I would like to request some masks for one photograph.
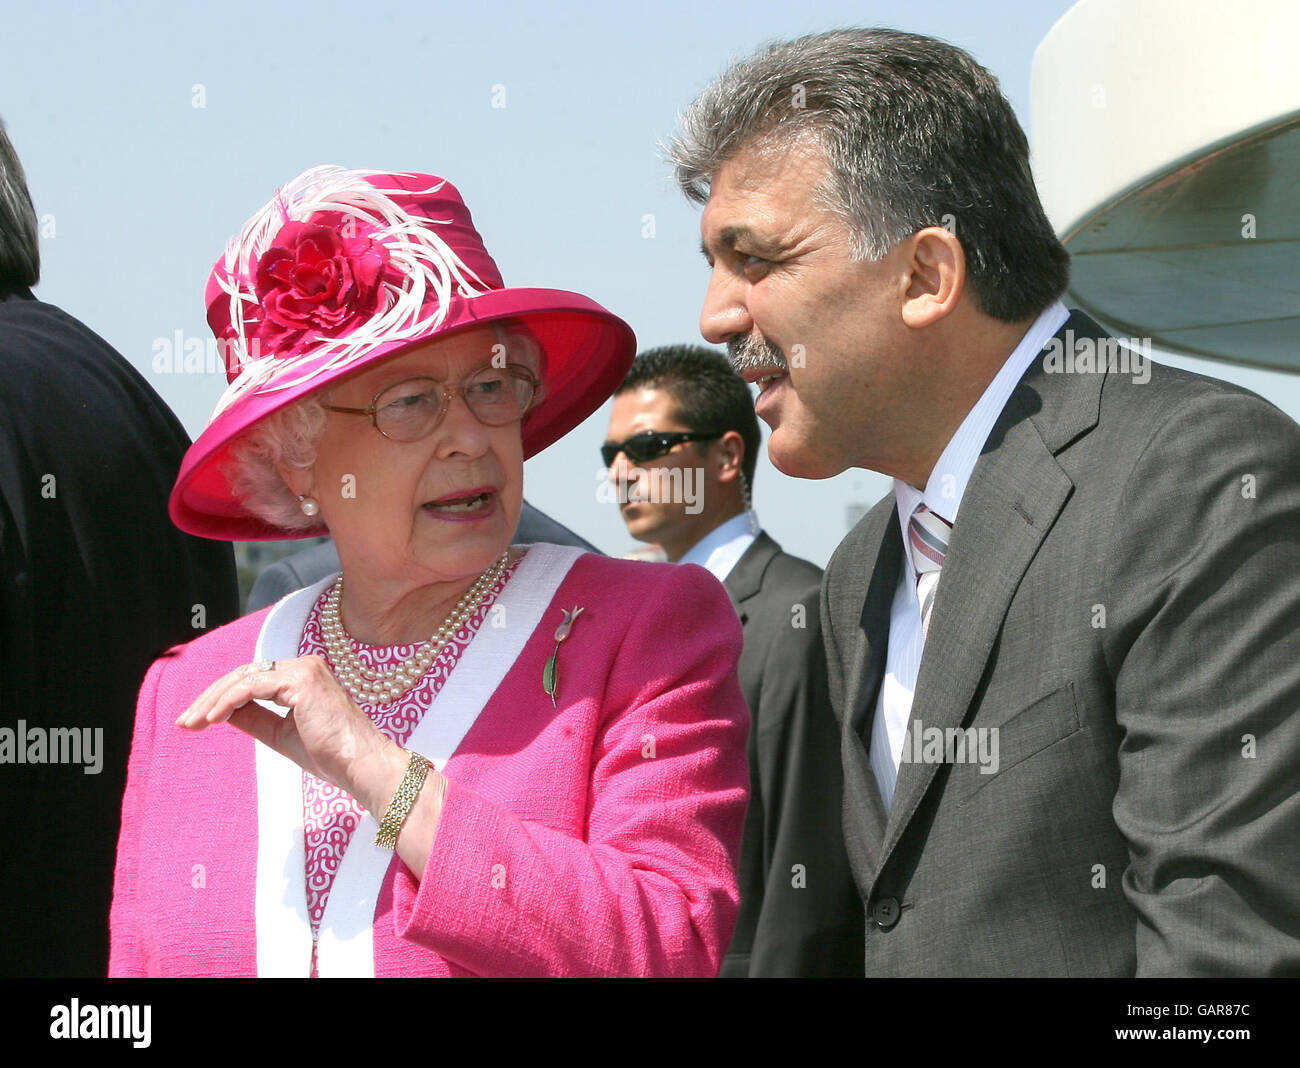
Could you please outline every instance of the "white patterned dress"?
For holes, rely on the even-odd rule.
[[[304,770],[302,774],[306,860],[305,871],[308,912],[315,940],[334,878],[351,838],[365,812],[355,797]],[[428,711],[465,648],[487,618],[493,604],[520,561],[521,556],[510,564],[466,624],[455,633],[417,685],[396,701],[386,704],[357,703],[384,735],[402,746]],[[305,624],[299,648],[299,656],[320,655],[337,674],[337,666],[330,661],[324,641],[321,624],[322,613],[333,589],[333,584],[320,593]],[[415,653],[417,645],[372,646],[349,639],[354,653],[366,668],[376,673],[404,661]],[[314,947],[311,975],[317,974]]]

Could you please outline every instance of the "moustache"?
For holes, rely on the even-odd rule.
[[[746,370],[774,367],[783,372],[789,372],[788,364],[780,348],[760,335],[749,335],[743,338],[729,341],[727,347],[728,357],[734,370],[739,374],[743,374]]]

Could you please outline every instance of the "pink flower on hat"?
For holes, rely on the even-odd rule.
[[[372,239],[375,229],[342,212],[321,212],[304,221],[290,221],[283,226],[257,263],[254,286],[262,317],[255,334],[263,352],[284,356],[296,355],[318,339],[346,334],[371,318],[380,308],[385,277],[390,271],[389,253],[383,244]]]

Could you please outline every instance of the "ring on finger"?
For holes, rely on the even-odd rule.
[[[263,672],[274,671],[276,664],[275,660],[262,659],[255,662],[253,666],[256,671]]]

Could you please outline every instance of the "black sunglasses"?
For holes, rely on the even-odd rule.
[[[646,431],[633,436],[620,443],[605,443],[600,450],[602,459],[606,467],[611,467],[621,451],[634,463],[645,463],[662,457],[678,444],[699,440],[707,441],[722,437],[720,432],[666,432]]]

